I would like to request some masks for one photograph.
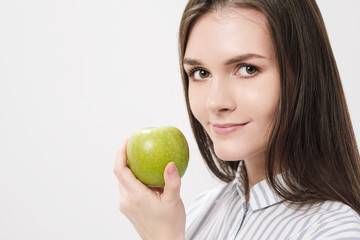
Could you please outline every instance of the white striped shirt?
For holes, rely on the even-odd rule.
[[[285,201],[275,194],[272,188],[266,180],[261,181],[252,187],[250,191],[250,198],[246,205],[243,185],[241,183],[240,173],[244,163],[241,161],[234,180],[223,187],[200,195],[187,211],[186,228],[186,239],[204,239],[209,240],[214,239],[218,240],[237,239],[274,239],[278,240],[283,239],[355,239],[360,240],[360,216],[351,208],[343,203],[332,201],[328,201],[317,204],[306,204],[296,205]],[[277,175],[278,180],[281,176]]]

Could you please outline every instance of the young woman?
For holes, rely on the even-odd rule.
[[[201,195],[188,210],[186,216],[182,202],[179,196],[180,180],[174,164],[170,163],[164,171],[165,185],[162,193],[156,193],[137,181],[126,164],[126,141],[119,151],[114,170],[119,182],[120,196],[120,210],[130,219],[141,236],[145,239],[360,239],[360,159],[339,75],[322,18],[315,0],[190,0],[184,11],[179,31],[181,69],[186,101],[193,131],[203,158],[214,175],[228,184],[222,188]]]

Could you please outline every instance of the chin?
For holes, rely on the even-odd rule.
[[[265,159],[265,146],[253,146],[250,144],[238,144],[234,145],[228,144],[219,144],[215,145],[214,143],[214,151],[217,157],[222,160],[225,161],[232,161],[247,160],[256,158],[261,157],[261,159]]]
[[[238,161],[244,159],[244,154],[241,154],[239,151],[239,149],[221,149],[214,147],[214,151],[217,157],[222,160],[225,161]]]

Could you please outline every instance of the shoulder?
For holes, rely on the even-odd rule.
[[[215,202],[216,199],[226,186],[222,187],[219,187],[202,193],[198,195],[192,203],[187,209],[187,217],[188,217],[195,214],[203,209],[205,209],[214,202]]]
[[[311,217],[313,221],[309,227],[301,231],[296,237],[291,239],[356,239],[360,240],[360,217],[358,213],[348,206],[342,203],[333,201],[327,201],[315,207]]]
[[[223,197],[224,193],[228,192],[231,187],[230,183],[225,185],[226,186],[219,187],[205,192],[198,195],[191,205],[186,209],[186,223],[187,227],[194,226],[196,222],[201,221],[201,220],[209,211],[209,210],[213,209],[217,202],[217,201]]]

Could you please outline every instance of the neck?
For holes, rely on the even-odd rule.
[[[257,156],[245,160],[245,166],[246,168],[248,185],[246,193],[246,202],[248,202],[249,198],[249,194],[252,187],[258,183],[266,178],[265,169],[265,158],[264,154],[258,154]]]

